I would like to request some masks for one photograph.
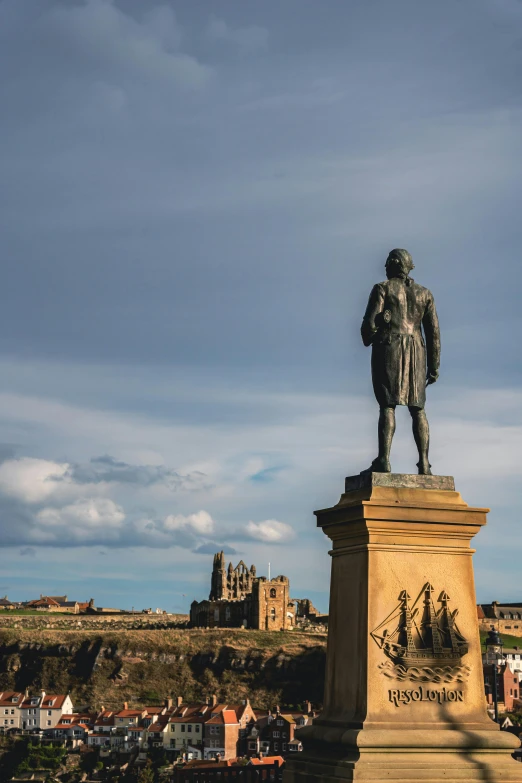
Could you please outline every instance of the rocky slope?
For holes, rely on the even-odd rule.
[[[170,696],[182,696],[186,700],[201,700],[214,693],[223,701],[237,701],[248,697],[257,707],[269,707],[279,703],[297,706],[307,700],[320,703],[323,692],[326,637],[317,633],[287,632],[181,630],[175,629],[127,630],[14,629],[0,629],[0,690],[45,690],[49,692],[71,692],[76,707],[118,707],[125,701],[132,705],[152,704]]]

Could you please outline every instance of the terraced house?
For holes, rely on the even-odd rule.
[[[58,723],[64,713],[72,713],[73,704],[69,695],[61,694],[47,694],[42,690],[39,695],[31,696],[27,693],[13,692],[12,691],[0,693],[0,728],[4,730],[15,728],[26,730],[36,730],[52,728]]]

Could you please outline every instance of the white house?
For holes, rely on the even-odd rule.
[[[0,728],[4,731],[15,728],[19,728],[20,724],[20,706],[24,699],[24,694],[20,692],[5,691],[0,693]]]
[[[39,696],[30,696],[26,694],[20,706],[20,714],[19,727],[24,730],[53,728],[60,720],[64,712],[69,714],[73,712],[73,704],[69,695],[60,694],[56,695],[51,694],[47,694],[42,690]]]

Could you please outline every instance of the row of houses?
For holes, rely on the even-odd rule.
[[[239,756],[258,757],[284,755],[302,750],[301,742],[295,737],[295,730],[313,720],[314,714],[308,702],[304,711],[279,710],[254,710],[248,699],[238,703],[218,703],[215,696],[202,703],[186,704],[180,696],[175,702],[168,698],[162,706],[150,706],[132,710],[126,702],[120,710],[101,709],[98,713],[75,713],[70,695],[54,695],[43,692],[36,696],[19,692],[9,691],[0,693],[0,729],[4,731],[30,731],[39,732],[48,738],[69,741],[76,745],[83,743],[107,752],[122,750],[161,748],[174,758],[181,756],[185,759],[231,759]]]
[[[94,606],[94,599],[84,602],[74,601],[68,600],[68,595],[60,596],[48,596],[40,595],[40,598],[22,602],[11,601],[7,596],[0,598],[0,609],[5,610],[27,609],[48,612],[64,612],[72,614],[78,614],[87,612],[89,610],[95,611]]]
[[[10,729],[17,730],[40,730],[51,729],[59,723],[63,713],[72,713],[73,705],[69,695],[52,695],[42,691],[37,696],[31,696],[28,692],[0,691],[0,727],[4,732]]]
[[[162,748],[175,758],[181,756],[187,759],[231,759],[240,756],[261,756],[284,755],[302,750],[301,742],[295,737],[295,730],[310,723],[314,717],[309,704],[305,712],[282,711],[278,708],[272,711],[254,710],[249,701],[245,700],[238,704],[220,703],[214,697],[205,703],[185,704],[180,697],[175,705],[168,699],[163,707],[145,707],[141,709],[129,709],[127,703],[121,711],[102,710],[85,740],[88,744],[107,749],[128,749],[134,747],[141,749]],[[63,726],[56,726],[52,736],[59,737]]]

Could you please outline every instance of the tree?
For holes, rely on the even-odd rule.
[[[138,783],[154,783],[154,772],[152,764],[148,759],[147,765],[139,774]]]
[[[143,768],[138,776],[138,783],[154,783],[154,769],[152,765],[152,761],[149,759],[147,759],[147,766]]]

